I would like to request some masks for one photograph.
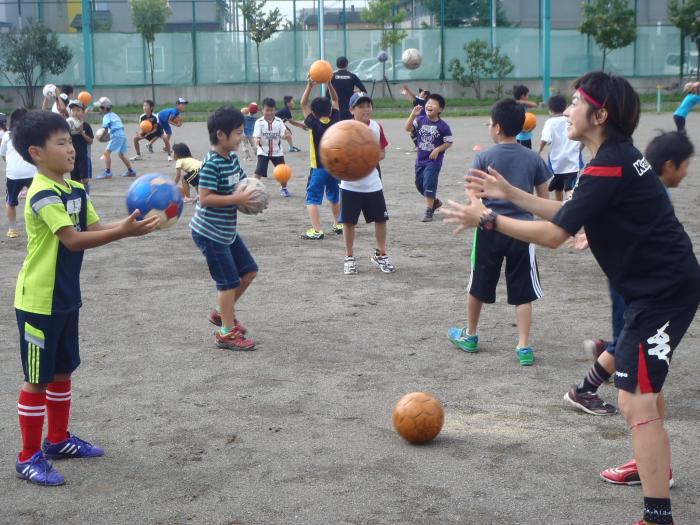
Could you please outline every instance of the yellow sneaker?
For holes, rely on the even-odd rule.
[[[343,233],[343,224],[333,224],[332,228],[335,233],[339,235],[342,235]]]
[[[302,240],[303,239],[310,240],[320,240],[324,238],[324,234],[323,231],[318,231],[312,228],[311,228],[301,235]]]

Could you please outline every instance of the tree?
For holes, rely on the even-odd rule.
[[[668,12],[669,18],[673,25],[679,28],[683,37],[689,37],[695,44],[699,52],[698,61],[696,72],[697,78],[700,79],[700,0],[685,0],[684,4],[679,4],[678,0],[670,0],[668,4]],[[682,67],[680,73],[681,78],[684,72]],[[686,57],[682,57],[682,63]]]
[[[258,101],[261,97],[260,53],[260,44],[272,37],[273,34],[279,31],[279,28],[284,19],[278,7],[264,15],[263,9],[268,0],[242,0],[240,6],[241,12],[246,22],[247,35],[256,45],[257,72],[258,94]]]
[[[43,25],[38,24],[25,27],[19,31],[11,31],[0,36],[0,63],[5,77],[13,85],[24,88],[24,93],[20,92],[23,104],[26,108],[33,108],[35,104],[35,91],[39,83],[45,74],[58,75],[64,72],[73,57],[71,49],[67,46],[61,46],[57,37],[52,31]],[[7,74],[14,74],[13,79]]]
[[[491,0],[423,0],[423,5],[434,14],[438,20],[438,24],[442,24],[441,15],[441,1],[445,1],[445,27],[474,26],[489,26],[491,23]],[[502,5],[501,0],[496,0],[496,25],[501,27],[510,25]]]
[[[610,51],[628,46],[636,40],[636,27],[634,10],[630,8],[628,0],[592,0],[592,2],[582,4],[583,22],[579,28],[580,32],[592,36],[603,53],[602,70],[605,70],[606,57]]]
[[[405,30],[397,29],[397,25],[406,19],[407,14],[404,8],[396,9],[396,2],[393,0],[374,0],[367,5],[367,7],[361,14],[362,19],[366,22],[380,26],[381,30],[380,46],[381,50],[388,51],[390,47],[399,44],[409,35]],[[383,78],[386,78],[386,62],[382,62],[382,68]]]
[[[503,90],[503,80],[515,67],[507,55],[501,54],[499,46],[489,50],[488,43],[478,38],[464,45],[464,50],[467,56],[464,66],[458,58],[451,59],[448,68],[454,79],[463,87],[473,87],[477,100],[482,98],[481,81],[485,78],[497,78],[497,96],[502,96]]]
[[[166,20],[171,13],[167,0],[131,0],[132,16],[132,20],[133,24],[144,40],[147,46],[150,69],[150,73],[152,93],[152,99],[155,103],[155,83],[154,79],[155,61],[154,46],[156,34],[162,32],[165,28]]]

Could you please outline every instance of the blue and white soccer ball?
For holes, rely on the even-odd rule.
[[[387,52],[383,50],[378,53],[377,57],[376,57],[379,62],[382,63],[386,62],[389,58],[389,56]]]
[[[140,212],[139,220],[156,215],[160,220],[159,229],[168,228],[176,223],[182,213],[184,205],[183,198],[180,190],[173,182],[171,178],[162,174],[155,173],[144,175],[136,179],[131,185],[127,193],[126,203],[129,214],[133,213],[137,208]]]

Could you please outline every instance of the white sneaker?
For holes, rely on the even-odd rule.
[[[142,160],[142,157],[140,155],[136,155],[132,157],[130,157],[131,162],[132,161],[138,161]]]
[[[168,162],[172,162],[173,160],[172,156],[168,155]]]
[[[375,253],[370,257],[370,261],[378,266],[380,270],[384,273],[393,273],[397,270],[395,268],[391,263],[387,255],[380,255],[378,250],[375,249]]]
[[[357,274],[356,259],[353,255],[348,257],[345,257],[344,262],[344,275],[350,275]]]

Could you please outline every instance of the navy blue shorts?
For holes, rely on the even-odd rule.
[[[324,190],[328,201],[334,204],[338,203],[340,199],[339,180],[334,177],[324,168],[311,168],[309,177],[307,183],[306,205],[321,205],[323,200]]]
[[[435,198],[437,190],[439,173],[442,165],[436,164],[429,164],[422,166],[415,166],[415,184],[418,192],[427,197]]]
[[[254,173],[259,176],[263,177],[267,177],[268,167],[270,161],[275,167],[280,164],[285,164],[284,156],[275,156],[271,157],[263,155],[257,155],[257,164]]]
[[[6,203],[10,206],[15,207],[19,205],[19,201],[18,198],[22,188],[27,187],[27,188],[31,185],[33,178],[27,179],[6,179]]]
[[[258,266],[240,236],[238,234],[232,244],[228,245],[216,242],[193,231],[192,238],[206,259],[210,274],[216,284],[217,290],[222,291],[238,288],[240,284],[240,277],[252,272],[258,272]]]
[[[52,382],[56,374],[68,374],[77,369],[80,363],[79,346],[79,309],[67,314],[55,315],[45,315],[31,313],[16,309],[16,317],[19,330],[21,358],[25,381],[34,384],[44,384]]]

